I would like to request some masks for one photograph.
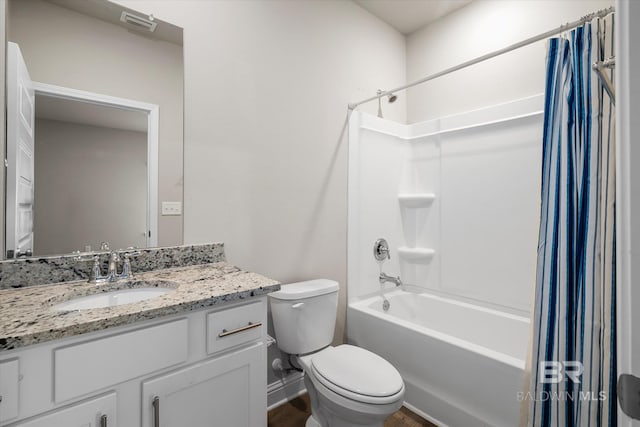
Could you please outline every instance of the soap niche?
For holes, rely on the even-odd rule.
[[[402,261],[414,264],[425,264],[429,263],[435,254],[435,250],[426,244],[426,236],[429,234],[426,229],[431,212],[431,208],[436,198],[435,193],[425,192],[418,193],[398,193],[398,200],[401,212],[402,225],[405,245],[398,248],[398,252],[399,256]]]
[[[441,149],[438,137],[428,136],[413,139],[410,145],[408,158],[403,176],[396,196],[401,219],[401,224],[404,242],[399,242],[396,248],[405,283],[425,287],[430,283],[437,284],[438,264],[433,262],[436,252],[437,244],[439,240],[438,218],[439,196],[437,191],[440,187],[440,161]]]
[[[427,208],[432,204],[436,197],[434,193],[422,192],[424,193],[399,193],[398,198],[400,205],[407,208]]]

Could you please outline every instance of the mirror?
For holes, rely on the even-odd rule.
[[[157,200],[157,182],[147,169],[150,143],[157,152],[157,139],[149,141],[148,114],[145,110],[125,109],[121,106],[102,105],[83,100],[58,96],[54,93],[35,90],[35,141],[34,156],[35,186],[33,212],[33,247],[33,255],[62,253],[77,250],[86,252],[101,248],[95,242],[108,242],[114,248],[155,246],[151,236],[157,234],[157,224],[148,224],[147,213]],[[148,194],[149,187],[153,189],[152,194]]]
[[[111,248],[167,246],[182,244],[183,155],[183,56],[181,28],[105,0],[7,0],[7,170],[5,200],[5,258],[49,255],[100,250],[102,242],[108,242]]]

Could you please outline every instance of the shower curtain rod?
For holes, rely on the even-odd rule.
[[[590,13],[575,21],[564,24],[557,28],[540,34],[498,50],[489,53],[446,69],[405,85],[386,91],[380,92],[376,95],[358,102],[348,104],[348,109],[353,110],[360,105],[398,92],[462,69],[498,56],[561,33],[575,28],[596,18],[604,17],[616,10],[612,6],[607,8]]]

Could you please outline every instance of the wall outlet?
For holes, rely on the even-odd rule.
[[[171,216],[182,215],[182,203],[180,202],[170,202],[166,201],[168,202],[162,202],[162,215],[165,216]]]

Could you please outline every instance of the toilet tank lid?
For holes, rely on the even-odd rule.
[[[337,292],[339,288],[338,282],[327,279],[318,279],[314,280],[305,281],[282,285],[280,290],[269,294],[269,297],[280,300],[294,300],[303,299],[330,293]]]

